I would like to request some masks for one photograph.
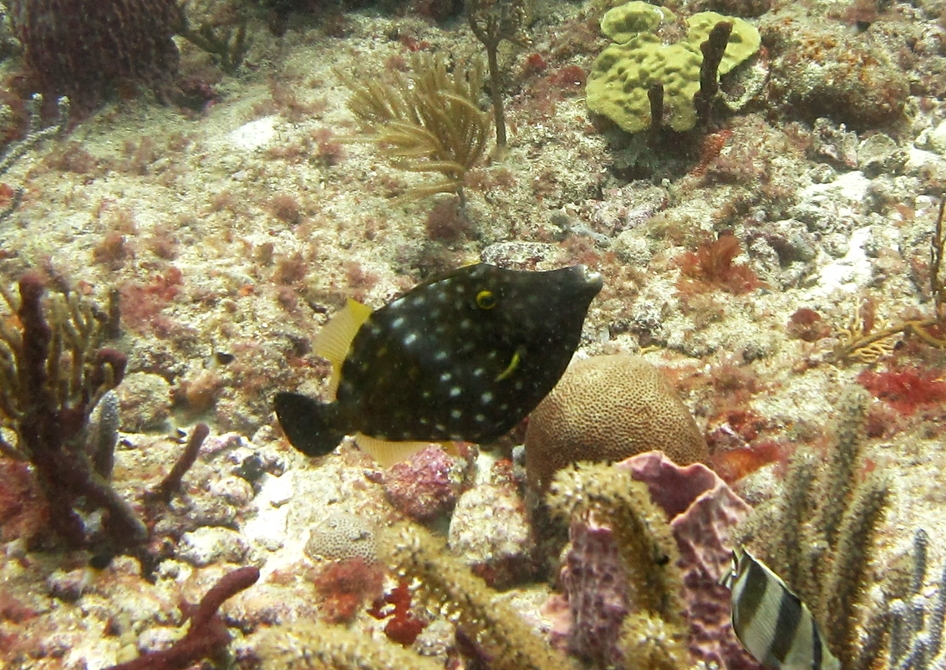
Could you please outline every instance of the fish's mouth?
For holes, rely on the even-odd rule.
[[[584,265],[576,265],[574,268],[578,276],[584,285],[583,288],[587,289],[589,293],[592,297],[598,293],[603,287],[603,276],[598,272],[590,269]]]

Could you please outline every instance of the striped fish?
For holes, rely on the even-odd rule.
[[[840,663],[829,651],[808,608],[771,569],[743,548],[734,550],[732,566],[721,582],[732,591],[732,625],[737,637],[746,649],[768,670],[840,670]]]

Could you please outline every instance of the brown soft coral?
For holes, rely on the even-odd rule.
[[[557,470],[577,461],[618,461],[649,450],[661,450],[676,463],[683,465],[708,459],[707,447],[701,432],[671,385],[658,369],[640,357],[627,355],[597,356],[572,363],[556,387],[531,415],[525,439],[526,465],[530,486],[537,491],[544,491]]]

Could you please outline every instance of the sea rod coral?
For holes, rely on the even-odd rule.
[[[17,282],[18,295],[0,283],[0,296],[11,313],[0,313],[0,457],[30,462],[48,506],[48,522],[53,533],[71,549],[95,548],[97,558],[106,561],[117,553],[137,554],[148,573],[161,557],[148,552],[149,527],[180,488],[182,478],[197,458],[198,452],[210,429],[201,423],[194,428],[180,457],[162,481],[152,490],[143,493],[145,520],[111,486],[118,421],[118,400],[112,391],[123,379],[127,357],[118,350],[101,344],[106,326],[96,319],[92,305],[71,293],[47,291],[45,279],[36,271],[27,271]],[[102,526],[88,522],[89,512],[104,512]]]
[[[56,295],[46,307],[44,300],[46,292],[45,282],[37,272],[26,272],[18,282],[19,299],[5,289],[2,297],[16,316],[20,327],[0,326],[0,425],[17,437],[14,445],[0,435],[0,452],[33,462],[50,507],[50,521],[57,532],[75,547],[85,546],[90,539],[76,507],[81,499],[90,507],[108,510],[105,533],[120,548],[144,542],[148,530],[128,504],[115,493],[108,483],[110,468],[93,466],[109,462],[101,454],[87,454],[87,427],[90,414],[105,393],[119,384],[125,372],[126,357],[113,348],[94,346],[95,324],[90,307],[72,296]]]

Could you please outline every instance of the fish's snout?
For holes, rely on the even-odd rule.
[[[580,264],[573,267],[576,275],[582,283],[583,287],[593,296],[597,294],[603,286],[603,276],[598,272],[592,270],[584,265]]]

